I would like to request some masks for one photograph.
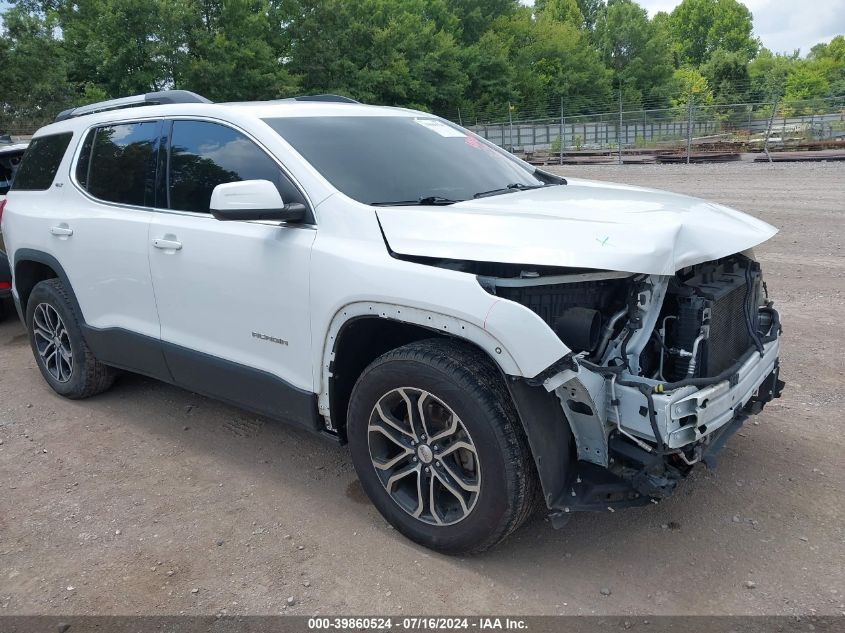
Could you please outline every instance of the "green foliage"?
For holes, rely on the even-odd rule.
[[[610,98],[610,72],[602,63],[597,51],[590,46],[583,32],[570,22],[561,22],[550,16],[542,16],[532,21],[528,12],[522,12],[522,21],[510,20],[503,27],[512,33],[512,62],[515,68],[529,71],[516,73],[516,84],[523,103],[534,109],[543,108],[554,111],[559,105],[559,95],[567,95],[567,112],[586,112],[594,103],[607,103]]]
[[[742,55],[746,63],[753,58],[759,47],[759,42],[752,36],[752,15],[748,8],[737,0],[684,0],[671,12],[671,27],[681,62],[698,66],[705,63],[717,49]]]
[[[845,94],[845,36],[814,47],[805,58],[761,50],[753,33],[751,12],[737,0],[683,0],[671,14],[660,12],[651,18],[635,0],[536,0],[532,8],[516,0],[11,0],[3,14],[0,53],[5,72],[0,122],[45,121],[66,107],[147,91],[174,88],[191,89],[216,101],[270,99],[299,94],[333,92],[371,103],[414,107],[456,118],[458,107],[465,122],[557,115],[563,106],[566,116],[615,110],[620,90],[626,108],[685,107],[691,94],[698,105],[781,99],[783,111],[810,112],[822,107],[817,100]]]
[[[181,14],[179,22],[187,27],[182,48],[185,52],[174,64],[173,80],[176,85],[200,93],[214,101],[272,99],[296,94],[298,87],[297,78],[280,62],[272,44],[274,35],[269,18],[270,6],[266,0],[243,0],[233,1],[211,0],[184,0],[173,5]]]
[[[673,95],[671,101],[673,107],[685,108],[689,102],[691,97],[695,104],[704,105],[709,105],[713,103],[713,95],[706,78],[697,69],[689,67],[684,67],[674,71],[672,80],[673,86]]]
[[[52,103],[67,103],[74,91],[67,80],[67,64],[61,52],[62,44],[54,35],[52,22],[43,16],[27,12],[16,6],[3,15],[5,32],[0,42],[0,61],[4,70],[2,115],[4,119],[39,119],[53,114]]]
[[[670,97],[668,87],[673,70],[668,34],[648,19],[647,12],[632,0],[609,0],[606,10],[600,15],[596,27],[596,40],[604,62],[614,72],[613,87],[622,87],[624,102],[635,108],[646,103],[651,107],[662,107],[667,105]]]
[[[294,21],[289,25],[291,70],[302,77],[302,87],[305,92],[330,92],[348,95],[369,103],[411,106],[444,111],[458,101],[469,82],[461,63],[461,49],[455,37],[457,22],[445,3],[435,0],[307,0],[308,8],[302,19]]]
[[[594,28],[598,20],[600,15],[605,10],[605,4],[604,0],[577,0],[577,3],[584,18],[585,27],[590,30]]]
[[[706,77],[708,85],[714,94],[715,102],[724,104],[742,102],[746,100],[750,80],[747,62],[744,58],[742,53],[730,52],[723,49],[716,49],[712,54],[707,62],[700,67],[702,74]]]
[[[561,22],[567,22],[578,28],[583,27],[585,19],[576,0],[535,0],[534,7],[538,19],[549,19]]]

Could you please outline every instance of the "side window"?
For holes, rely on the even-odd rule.
[[[91,164],[91,151],[93,143],[97,131],[95,127],[89,131],[83,143],[78,160],[76,168],[76,180],[84,189],[88,190],[88,177]]]
[[[48,190],[52,184],[62,159],[72,137],[72,132],[38,137],[31,142],[26,151],[11,188],[13,190]]]
[[[154,206],[156,160],[159,126],[160,122],[139,122],[100,127],[90,131],[83,144],[76,170],[77,181],[93,196],[104,201],[150,207]]]
[[[169,205],[170,209],[198,212],[209,212],[210,199],[214,187],[219,184],[244,180],[265,179],[275,184],[285,203],[298,202],[305,203],[303,196],[272,159],[260,148],[244,135],[228,127],[214,123],[197,121],[174,121],[171,137],[169,164]]]

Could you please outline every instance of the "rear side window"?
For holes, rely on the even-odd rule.
[[[63,157],[72,137],[72,133],[57,134],[38,137],[31,142],[26,151],[11,188],[13,190],[26,190],[33,191],[50,189]]]
[[[83,144],[76,170],[77,182],[93,196],[103,201],[150,207],[154,207],[156,157],[160,123],[158,121],[121,124],[96,128],[90,131]]]
[[[173,121],[169,162],[169,208],[179,210],[208,213],[212,191],[219,184],[245,180],[261,179],[268,180],[276,185],[285,203],[298,202],[305,203],[303,196],[272,159],[259,147],[244,135],[228,127],[214,123],[197,121]]]

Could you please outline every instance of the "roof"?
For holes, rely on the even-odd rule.
[[[149,101],[144,99],[149,95],[140,95],[64,111],[57,121],[38,130],[35,136],[75,130],[97,124],[120,120],[181,116],[202,116],[225,119],[241,116],[257,119],[284,117],[337,116],[434,116],[428,113],[397,107],[366,105],[355,102],[339,101],[283,99],[266,101],[213,103],[198,96],[197,101],[146,105]]]

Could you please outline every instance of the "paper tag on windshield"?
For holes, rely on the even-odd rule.
[[[415,122],[424,127],[444,137],[458,137],[462,138],[466,136],[465,133],[435,119],[415,119]]]

